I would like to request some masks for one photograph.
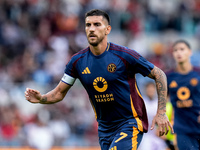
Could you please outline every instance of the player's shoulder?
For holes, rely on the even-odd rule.
[[[86,48],[81,50],[73,55],[72,54],[71,60],[75,61],[85,56],[89,51],[89,47]]]
[[[124,46],[120,45],[110,42],[110,51],[113,53],[122,57],[132,56],[137,59],[141,58],[140,57],[140,54],[134,50]]]
[[[176,73],[174,68],[166,71],[165,70],[165,74],[168,76],[174,75]]]
[[[193,69],[193,71],[200,73],[200,67],[194,66]]]

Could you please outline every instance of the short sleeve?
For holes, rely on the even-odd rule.
[[[66,66],[63,77],[62,77],[61,81],[67,84],[72,85],[73,85],[77,77],[76,68],[75,69],[76,65],[76,61],[77,62],[74,58],[73,56],[70,61],[66,64]]]
[[[135,72],[138,73],[142,74],[144,76],[148,76],[153,68],[154,68],[154,64],[153,64],[145,59],[144,57],[140,56],[139,59],[137,59],[135,64],[134,65]]]
[[[67,74],[72,77],[75,78],[77,78],[77,74],[76,67],[77,60],[73,57],[71,59],[67,64],[64,72],[66,73],[64,74]]]

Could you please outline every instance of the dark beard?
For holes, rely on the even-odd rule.
[[[97,42],[95,43],[88,43],[94,47],[98,46],[99,43]]]
[[[90,42],[89,41],[88,39],[89,44],[95,47],[98,46],[99,42],[100,44],[104,38],[105,37],[102,37],[94,43]]]

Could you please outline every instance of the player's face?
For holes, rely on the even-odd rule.
[[[174,58],[177,63],[183,63],[189,61],[190,61],[190,57],[192,52],[191,51],[187,46],[185,43],[178,43],[173,47],[173,51],[172,53]]]
[[[86,17],[85,21],[86,25],[85,23],[85,29],[87,37],[89,44],[93,46],[97,46],[98,44],[102,42],[102,41],[105,37],[110,31],[110,27],[107,22],[103,17],[104,16],[89,16],[87,17]]]
[[[146,88],[146,96],[147,96],[152,99],[152,97],[153,99],[156,93],[156,89],[154,84],[149,84]]]

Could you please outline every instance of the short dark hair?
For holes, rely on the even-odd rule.
[[[85,14],[85,19],[89,16],[103,16],[103,18],[105,18],[107,20],[109,25],[110,25],[110,18],[108,14],[104,11],[99,9],[93,9],[89,11]]]
[[[173,48],[176,44],[183,43],[190,49],[191,49],[191,48],[190,44],[185,40],[181,39],[179,40],[178,40],[173,44]]]

